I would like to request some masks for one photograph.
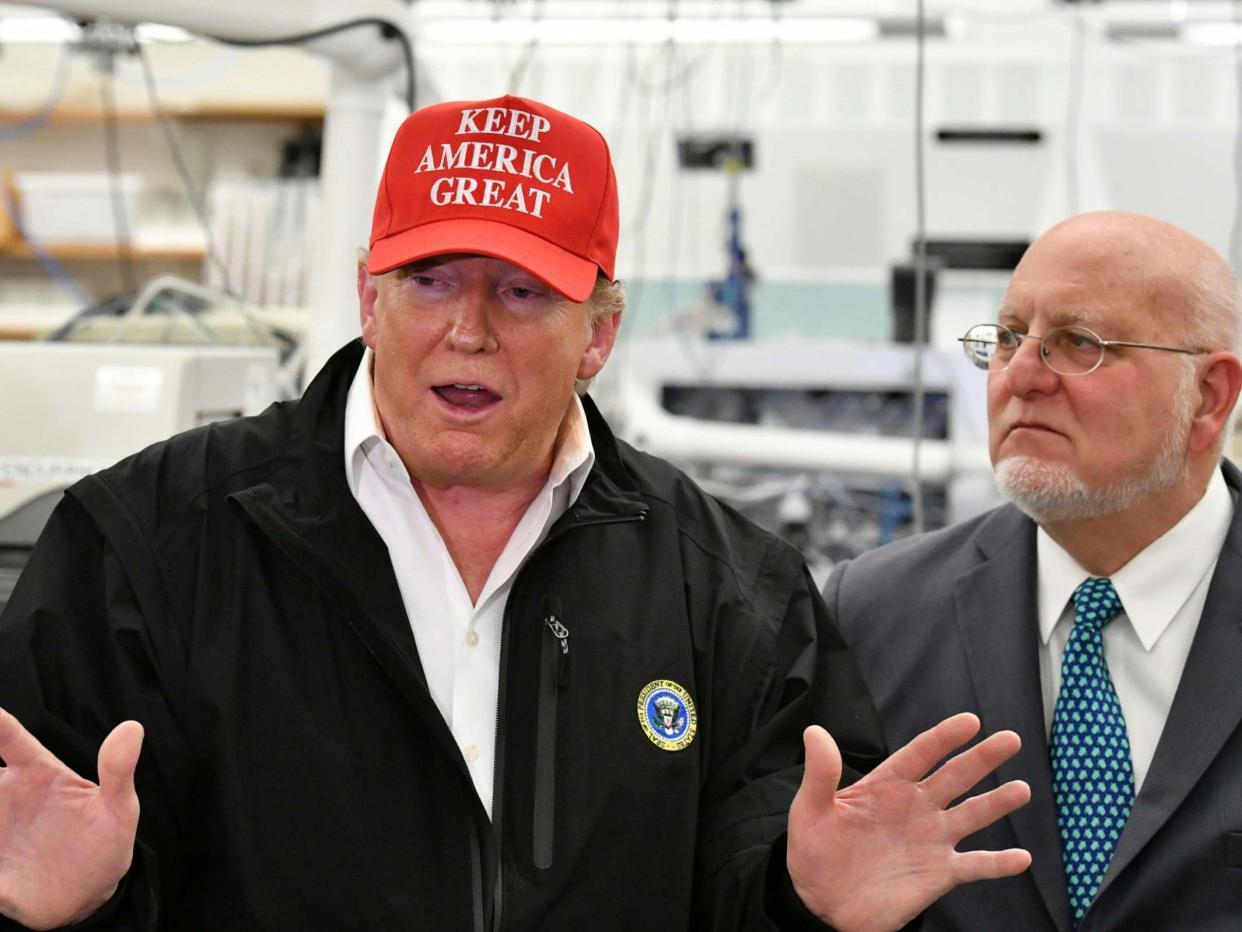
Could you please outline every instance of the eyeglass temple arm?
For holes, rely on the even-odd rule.
[[[1149,344],[1137,342],[1114,340],[1105,340],[1101,339],[1100,342],[1103,347],[1114,346],[1120,346],[1138,348],[1147,348],[1193,355],[1199,355],[1207,351],[1200,349],[1191,349]]]

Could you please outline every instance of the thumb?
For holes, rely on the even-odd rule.
[[[98,766],[101,794],[108,806],[119,813],[130,815],[136,820],[138,807],[134,780],[134,776],[144,736],[144,730],[141,724],[135,721],[126,721],[118,725],[107,737],[101,746],[98,757]]]
[[[835,741],[827,731],[818,725],[813,725],[804,730],[803,736],[805,751],[805,770],[800,792],[814,811],[825,809],[833,805],[842,774],[842,758]]]

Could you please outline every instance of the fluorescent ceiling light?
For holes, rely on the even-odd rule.
[[[790,43],[844,43],[872,41],[880,36],[880,27],[875,19],[834,17],[808,18],[735,18],[713,17],[643,18],[628,19],[592,17],[545,19],[458,19],[424,20],[418,30],[419,38],[433,44],[496,44],[537,42],[547,44],[576,44],[580,45],[677,42],[682,44],[709,43],[760,43],[778,41]]]
[[[73,21],[57,16],[17,16],[5,15],[0,18],[0,43],[62,43],[76,41],[81,37],[81,30]]]
[[[184,29],[159,23],[140,23],[135,28],[135,32],[138,39],[144,42],[187,42],[192,40],[193,36]]]
[[[59,43],[76,42],[81,39],[81,29],[75,21],[59,16],[18,16],[2,15],[0,19],[0,43]],[[180,28],[156,23],[143,23],[136,26],[135,31],[139,41],[164,42],[184,42],[193,40],[191,34]]]
[[[1184,23],[1180,28],[1181,38],[1185,41],[1193,44],[1209,46],[1234,46],[1242,43],[1242,23],[1226,21],[1201,21]]]

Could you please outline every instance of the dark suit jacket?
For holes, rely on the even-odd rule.
[[[924,930],[1072,931],[1052,793],[1039,670],[1035,523],[1008,505],[967,522],[878,549],[836,568],[824,591],[829,610],[851,646],[878,708],[890,750],[951,714],[971,710],[981,718],[983,734],[1011,728],[1022,737],[1023,750],[980,787],[982,791],[1014,778],[1027,781],[1033,790],[1031,804],[963,842],[959,849],[1024,847],[1034,855],[1031,869],[1018,877],[967,885],[947,895],[927,912]],[[1102,885],[1080,928],[1085,932],[1169,930],[1242,930],[1242,562],[1242,509],[1237,509],[1220,556],[1200,623],[1156,753]],[[1235,500],[1242,485],[1242,473],[1226,462],[1222,468]]]

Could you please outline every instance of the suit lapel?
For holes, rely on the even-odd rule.
[[[1151,765],[1101,887],[1101,895],[1113,879],[1127,866],[1180,806],[1242,720],[1242,690],[1238,690],[1238,672],[1242,667],[1242,566],[1242,514],[1236,507],[1233,521],[1217,561],[1204,610]],[[1236,492],[1239,474],[1226,464],[1225,472],[1232,491]]]
[[[1030,874],[1057,929],[1070,930],[1070,919],[1048,759],[1039,665],[1035,525],[1012,508],[1004,508],[982,527],[975,540],[985,561],[955,581],[957,619],[985,734],[1002,729],[1016,730],[1022,740],[1021,752],[997,770],[998,781],[1024,780],[1031,786],[1031,802],[1008,817],[1020,845],[1034,855]]]

